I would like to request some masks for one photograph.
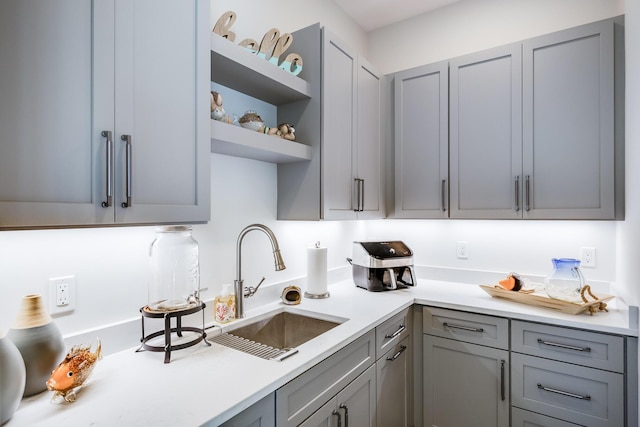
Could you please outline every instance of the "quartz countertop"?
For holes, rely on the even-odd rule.
[[[368,292],[355,286],[351,280],[344,280],[328,286],[331,296],[326,299],[303,299],[300,305],[286,307],[278,301],[247,312],[247,318],[222,326],[227,331],[270,311],[289,310],[318,317],[348,319],[338,326],[298,347],[298,353],[280,362],[265,360],[213,343],[209,347],[202,342],[188,349],[173,351],[170,364],[163,364],[163,352],[135,352],[136,347],[110,355],[98,362],[92,375],[74,403],[52,404],[50,400],[52,393],[47,391],[23,400],[13,417],[5,426],[132,426],[137,425],[176,426],[218,425],[255,403],[365,333],[414,303],[486,314],[628,336],[638,337],[637,314],[615,299],[609,303],[609,313],[571,315],[491,297],[477,285],[419,279],[418,287],[380,293]],[[217,335],[221,329],[217,327],[206,331],[209,336]]]

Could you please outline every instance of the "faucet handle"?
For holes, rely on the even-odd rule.
[[[265,277],[262,277],[262,278],[258,284],[255,288],[251,286],[252,287],[245,287],[243,293],[245,298],[246,297],[250,297],[254,295],[258,290],[258,289],[265,279]]]

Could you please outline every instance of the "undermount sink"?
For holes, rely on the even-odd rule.
[[[334,328],[347,319],[340,319],[328,320],[297,313],[284,311],[237,328],[213,338],[212,340],[220,344],[267,359],[280,360],[297,353],[296,347]]]

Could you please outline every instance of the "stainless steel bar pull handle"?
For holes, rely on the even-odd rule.
[[[402,345],[399,350],[398,352],[397,352],[392,356],[387,357],[386,360],[389,361],[395,361],[407,348],[406,346]]]
[[[349,426],[348,415],[348,409],[347,405],[343,403],[339,405],[339,408],[344,410],[345,427],[347,427]]]
[[[122,135],[121,140],[125,142],[126,146],[126,173],[125,177],[126,193],[126,202],[121,203],[122,208],[127,208],[132,206],[132,144],[131,135]]]
[[[445,193],[446,195],[446,179],[443,179],[441,182],[441,208],[444,213],[447,209],[446,204]]]
[[[468,331],[481,333],[484,332],[484,328],[475,328],[461,325],[457,325],[449,324],[446,322],[444,322],[443,325],[445,328],[456,329],[464,330]]]
[[[364,184],[365,186],[365,181],[364,179],[360,179],[361,190],[360,193],[361,197],[360,204],[360,212],[364,211],[364,205],[365,189]]]
[[[591,396],[587,394],[585,395],[581,395],[561,390],[549,387],[544,386],[538,382],[537,386],[539,390],[540,389],[549,392],[559,394],[565,396],[574,398],[582,400],[591,400]]]
[[[353,208],[354,212],[362,212],[364,209],[364,179],[354,178],[354,181],[356,189],[356,205],[354,209]]]
[[[355,212],[359,212],[360,208],[360,201],[361,197],[360,192],[361,189],[359,184],[359,180],[358,178],[354,178],[354,182],[356,194],[355,201],[355,206],[353,210]]]
[[[398,328],[393,334],[389,335],[390,334],[385,334],[385,339],[390,339],[394,338],[399,335],[406,330],[406,326],[403,324],[401,324]]]
[[[106,179],[106,200],[101,203],[102,208],[106,208],[112,206],[113,190],[113,148],[112,131],[102,131],[101,135],[106,138],[106,171],[105,175]]]
[[[528,212],[530,209],[530,176],[526,174],[525,179],[525,201],[526,199],[525,210]]]
[[[571,350],[583,352],[591,352],[591,348],[589,347],[581,347],[575,346],[559,343],[548,341],[546,341],[538,337],[537,341],[539,344],[543,344],[549,346],[561,348]]]
[[[335,409],[332,413],[333,416],[337,416],[338,421],[337,423],[337,427],[341,427],[342,425],[341,417],[342,417],[340,413],[336,410]]]
[[[500,369],[501,373],[501,399],[503,402],[506,398],[505,385],[505,360],[501,360],[501,365]]]
[[[519,213],[520,207],[520,177],[516,175],[515,180],[515,192],[514,190],[515,196],[515,211]]]

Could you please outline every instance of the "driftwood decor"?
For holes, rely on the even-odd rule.
[[[301,72],[303,64],[302,58],[299,54],[293,53],[288,54],[283,61],[280,62],[280,58],[291,45],[293,41],[293,36],[289,33],[285,33],[281,35],[278,29],[272,27],[263,37],[260,43],[252,39],[247,38],[238,43],[241,46],[260,57],[296,76]],[[232,11],[227,11],[218,19],[212,31],[231,42],[235,42],[235,33],[229,29],[236,21],[236,14]]]

